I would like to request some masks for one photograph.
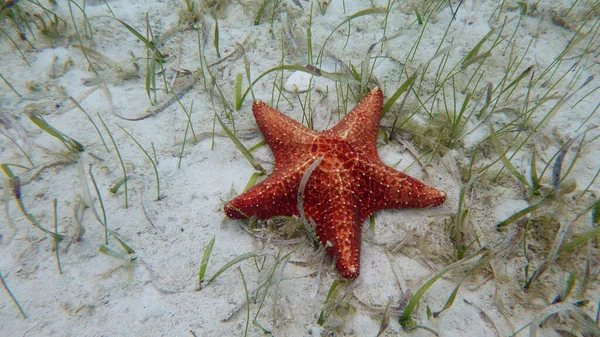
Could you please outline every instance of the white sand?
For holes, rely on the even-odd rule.
[[[452,242],[444,224],[457,209],[460,185],[455,167],[469,165],[462,153],[488,135],[488,121],[464,137],[464,146],[425,169],[413,164],[405,172],[449,193],[448,201],[441,207],[424,210],[387,210],[376,213],[374,229],[364,225],[360,279],[339,287],[338,299],[346,293],[347,310],[333,311],[323,326],[316,324],[331,284],[339,275],[327,257],[319,280],[314,276],[321,260],[306,240],[294,245],[263,242],[246,233],[236,222],[224,219],[222,205],[242,191],[254,169],[214,121],[215,112],[226,121],[219,95],[210,96],[201,78],[180,99],[188,111],[199,141],[187,144],[179,167],[179,155],[188,117],[177,102],[140,121],[127,121],[116,116],[135,118],[157,111],[145,93],[146,46],[112,17],[103,1],[88,1],[86,9],[93,32],[93,41],[85,41],[98,76],[91,71],[81,51],[65,2],[53,7],[42,1],[68,23],[60,27],[61,36],[50,41],[33,26],[36,40],[27,32],[35,50],[23,41],[16,41],[31,64],[29,68],[11,42],[0,34],[0,72],[22,97],[0,81],[0,130],[22,146],[36,167],[32,170],[11,166],[22,182],[21,197],[27,209],[45,228],[54,229],[52,200],[58,203],[58,232],[66,236],[59,249],[63,275],[58,272],[52,238],[29,224],[5,184],[0,227],[0,272],[28,317],[24,320],[6,292],[0,290],[0,336],[192,336],[242,336],[246,322],[246,299],[240,269],[251,292],[267,280],[274,266],[274,257],[291,253],[288,261],[277,268],[256,321],[277,336],[376,335],[388,301],[392,315],[386,335],[432,336],[427,330],[404,331],[397,319],[408,294],[414,294],[423,282],[454,261]],[[452,307],[436,318],[427,318],[426,307],[438,312],[464,274],[458,272],[436,282],[417,306],[412,319],[442,336],[508,336],[533,320],[564,288],[569,270],[556,263],[528,293],[522,292],[524,260],[517,245],[492,261],[496,277],[484,267],[463,283]],[[537,76],[557,57],[576,33],[551,17],[568,9],[572,1],[563,0],[540,6],[523,18],[515,37],[511,36],[519,17],[518,6],[510,1],[498,21],[496,1],[464,1],[442,47],[453,46],[446,71],[456,64],[494,27],[498,33],[505,15],[508,21],[502,36],[515,44],[514,57],[526,54],[516,73],[533,66]],[[284,64],[307,64],[306,38],[311,2],[301,1],[303,11],[291,1],[283,1],[270,24],[271,4],[258,27],[252,24],[262,1],[233,2],[218,13],[221,58],[233,52],[238,44],[243,45],[252,79],[280,64],[282,39],[286,41]],[[556,96],[575,93],[534,136],[541,158],[549,160],[599,104],[600,89],[575,104],[599,84],[598,43],[594,41],[596,50],[574,64],[588,42],[582,42],[568,55],[547,87],[535,86],[530,99],[543,95],[563,73],[568,77],[555,88]],[[495,232],[494,225],[530,204],[514,177],[502,182],[480,181],[468,198],[470,228],[479,231],[481,245],[496,245],[508,234]],[[147,14],[154,36],[163,36],[177,28],[184,1],[107,1],[116,16],[145,35]],[[346,44],[347,24],[334,33],[324,49],[358,70],[370,45],[383,37],[383,14],[363,16],[350,22],[351,39]],[[171,35],[159,49],[167,55],[166,74],[176,91],[191,84],[199,67],[197,30],[182,30]],[[570,175],[578,184],[560,218],[569,222],[593,202],[600,190],[598,181],[580,196],[600,166],[598,141],[585,147]],[[400,36],[376,47],[371,56],[386,55],[403,61],[421,31],[410,3],[395,3],[387,23],[387,37],[401,31]],[[86,230],[79,241],[74,211],[90,192],[96,212],[103,215],[89,175],[90,165],[102,197],[108,226],[135,250],[136,261],[129,262],[100,253],[105,231],[89,208],[80,222]],[[330,32],[349,15],[370,7],[369,1],[344,1],[332,1],[323,16],[314,4],[311,31],[315,57]],[[312,95],[316,130],[331,127],[340,118],[334,81],[315,77]],[[452,16],[449,6],[443,6],[428,25],[408,74],[432,58]],[[215,242],[206,276],[210,277],[235,256],[260,251],[267,257],[260,272],[251,258],[228,270],[201,291],[197,291],[198,271],[204,248],[214,235]],[[234,56],[210,69],[225,97],[234,105],[236,74],[245,74],[244,59]],[[30,122],[26,111],[39,111],[49,123],[85,146],[85,153],[67,155],[63,145]],[[388,99],[406,78],[399,64],[383,58],[376,60],[374,72]],[[233,113],[240,138],[248,148],[262,140],[250,111],[252,97],[248,94],[241,109]],[[511,48],[504,41],[485,62],[483,83],[499,83],[508,64]],[[496,128],[513,119],[513,109],[521,109],[529,74],[510,98],[502,98],[492,119]],[[383,162],[404,170],[415,158],[396,141],[379,148]],[[124,208],[124,187],[114,195],[107,190],[122,178],[121,165],[98,113],[113,134],[128,171],[128,208]],[[0,163],[31,166],[11,140],[0,136]],[[126,129],[148,151],[152,142],[156,150],[162,200],[156,201],[155,176],[149,161],[118,125]],[[203,13],[205,58],[210,65],[218,60],[213,43],[214,19]],[[301,121],[303,111],[295,94],[284,92],[290,102],[280,99],[278,109]],[[253,87],[256,97],[270,103],[274,76],[264,78]],[[265,295],[263,286],[251,302],[249,336],[263,335],[252,322]],[[592,301],[583,310],[593,319],[598,308],[598,277],[584,297]],[[531,146],[514,157],[513,164],[528,177]],[[432,63],[422,89],[424,98],[431,94],[440,59]],[[285,72],[286,87],[306,88],[306,76]],[[95,128],[67,97],[76,99],[99,127],[111,153],[106,150]],[[274,158],[265,146],[253,152],[270,171]],[[558,102],[552,99],[535,113],[535,124]],[[159,106],[168,101],[162,78],[157,76]],[[4,16],[0,25],[17,40],[15,25]],[[590,226],[589,212],[577,222],[579,234]],[[598,275],[598,247],[589,252],[593,258],[592,275]],[[81,35],[84,27],[79,10],[72,6]],[[126,254],[112,236],[108,248]],[[335,71],[331,57],[325,59],[323,70]],[[559,336],[550,328],[540,331],[539,336]],[[22,1],[20,5],[41,14],[41,9]],[[585,126],[598,125],[600,114],[596,114]],[[457,86],[463,88],[469,77],[460,75]],[[284,25],[294,34],[296,49],[290,41]],[[397,252],[389,252],[406,238],[405,246]],[[576,91],[590,75],[595,77],[583,89]],[[563,167],[565,171],[574,156],[570,151]],[[389,129],[393,120],[390,115],[381,124]],[[570,267],[581,272],[584,259]],[[418,107],[413,94],[406,106]],[[466,96],[459,92],[457,104],[459,108]],[[374,1],[377,7],[386,7],[387,1]],[[481,49],[488,50],[497,33]],[[490,146],[487,157],[498,158]],[[135,55],[139,71],[130,62]],[[427,119],[424,110],[415,119]],[[486,96],[474,98],[482,105]],[[214,126],[218,136],[210,138]],[[437,112],[444,111],[440,100]],[[469,67],[471,75],[478,63]],[[593,130],[587,139],[599,134]]]

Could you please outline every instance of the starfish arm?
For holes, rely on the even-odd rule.
[[[353,148],[362,153],[372,160],[379,161],[376,145],[379,123],[383,106],[383,94],[380,88],[376,87],[370,91],[360,103],[348,113],[344,119],[331,129],[325,132],[335,137],[340,137],[348,141]]]
[[[446,199],[446,193],[426,185],[420,181],[381,163],[365,161],[361,161],[360,166],[361,177],[359,181],[360,186],[359,190],[363,193],[359,197],[363,202],[362,208],[367,215],[378,210],[388,208],[424,208],[432,206],[440,206]]]
[[[317,133],[307,128],[301,124],[272,108],[260,100],[258,100],[253,103],[252,109],[257,123],[265,139],[275,156],[276,168],[281,168],[286,167],[294,161],[305,149],[309,147],[311,142],[317,137]]]
[[[353,279],[359,276],[360,264],[361,236],[361,228],[366,216],[361,216],[359,211],[358,202],[354,197],[352,189],[352,183],[350,177],[343,173],[329,174],[327,180],[333,182],[332,186],[321,184],[317,186],[310,183],[307,187],[307,193],[305,197],[305,210],[307,217],[313,219],[316,224],[316,234],[320,241],[324,245],[330,244],[327,250],[330,256],[336,260],[336,267],[341,275],[349,279]],[[316,182],[324,178],[323,172],[314,174]]]
[[[224,208],[225,213],[229,218],[236,219],[245,219],[254,216],[260,219],[268,219],[275,216],[284,216],[297,215],[297,190],[302,176],[302,172],[296,173],[289,171],[275,171],[267,178],[226,204]]]
[[[316,233],[321,243],[326,246],[329,241],[331,246],[327,248],[329,255],[336,259],[336,267],[341,275],[349,279],[353,279],[359,276],[360,270],[361,228],[366,217],[359,217],[358,212],[348,204],[344,204],[339,197],[330,201],[328,206],[320,211],[321,215],[316,217],[315,222],[317,224]]]

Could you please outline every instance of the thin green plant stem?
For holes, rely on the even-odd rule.
[[[259,25],[267,5],[272,0],[263,0],[263,4],[260,7],[255,16],[254,22],[254,26],[258,26]]]
[[[86,12],[87,0],[84,0],[82,6],[78,5],[76,2],[72,2],[81,10],[84,20],[84,33],[85,33],[87,38],[88,38],[93,41],[93,30],[91,26],[91,24],[87,16]]]
[[[35,166],[32,161],[31,159],[20,145],[13,139],[9,136],[3,132],[0,132],[0,134],[1,134],[8,138],[12,143],[16,145],[27,160],[30,164],[32,169]]]
[[[112,16],[116,18],[116,15],[115,14],[109,5],[106,0],[103,0],[103,1],[108,9]]]
[[[563,253],[570,251],[595,238],[600,235],[600,226],[595,228],[568,242],[563,244],[558,250],[557,255],[561,255]]]
[[[587,186],[581,193],[579,196],[580,197],[587,192],[594,183],[596,179],[600,176],[600,167],[599,167],[593,178],[592,178],[590,182]]]
[[[273,0],[273,7],[270,20],[269,20],[271,24],[271,29],[273,29],[274,24],[275,20],[275,16],[277,7],[280,5],[283,0]]]
[[[49,9],[43,6],[39,1],[39,0],[32,1],[30,0],[29,2],[37,6],[43,10],[47,18],[52,21],[54,18],[55,17],[57,21],[62,21],[66,26],[67,22],[65,20],[59,17],[53,12]]]
[[[151,142],[151,146],[153,154],[154,162],[158,165],[159,162],[158,161],[156,154],[156,150],[153,142]]]
[[[502,148],[498,139],[496,131],[494,129],[492,124],[490,124],[490,135],[489,137],[494,149],[502,162],[505,168],[507,168],[510,173],[516,178],[525,186],[531,189],[531,184],[527,180],[514,166],[510,160],[510,159],[506,157],[506,153],[510,150],[508,148],[505,152]]]
[[[249,86],[244,92],[241,96],[241,100],[237,103],[240,104],[234,108],[237,110],[239,110],[248,93],[249,93],[255,84],[263,77],[274,71],[287,70],[301,71],[313,74],[313,72],[309,71],[306,67],[297,65],[282,65],[269,69],[253,80]]]
[[[458,268],[466,264],[470,261],[474,259],[480,257],[476,264],[480,264],[484,258],[488,255],[488,251],[484,249],[468,257],[454,263],[444,268],[425,282],[410,299],[399,319],[400,324],[404,327],[410,327],[413,323],[410,318],[414,310],[422,297],[429,288],[439,279],[445,274],[453,269]]]
[[[101,117],[99,113],[97,113],[97,115],[108,134],[114,147],[122,169],[123,175],[124,184],[125,192],[125,207],[127,210],[128,206],[128,179],[126,169],[121,155],[115,140],[114,139],[110,131]]]
[[[74,0],[67,0],[69,9],[69,11],[73,25],[76,35],[80,45],[83,47],[84,45],[83,40],[80,33],[78,28],[77,27],[72,9],[71,4]],[[85,48],[82,48],[82,52],[89,65],[91,70],[98,76],[100,76],[99,75],[93,64],[89,58],[85,50]],[[84,14],[85,16],[85,12],[80,8]],[[79,7],[76,3],[74,4],[78,7]]]
[[[1,272],[0,273],[0,282],[2,283],[3,287],[15,305],[18,309],[23,319],[27,319],[27,316],[23,309],[9,288]]]
[[[239,106],[241,107],[241,97],[242,85],[243,75],[240,73],[239,72],[236,76],[235,91],[235,105],[236,107]]]
[[[217,114],[214,114],[217,120],[223,129],[238,149],[255,169],[260,172],[264,173],[266,172],[262,166],[257,162],[253,156],[241,142],[237,138],[231,130],[225,125]]]
[[[319,315],[318,319],[317,324],[321,325],[325,323],[325,321],[329,315],[329,313],[330,309],[328,304],[330,303],[329,301],[337,288],[340,284],[340,279],[335,279],[332,283],[329,289],[324,303],[324,307]]]
[[[81,144],[72,138],[64,134],[64,133],[50,125],[38,112],[29,112],[29,119],[37,126],[45,132],[54,137],[63,143],[67,150],[74,153],[83,152],[85,148]]]
[[[127,23],[115,17],[107,16],[102,16],[116,20],[139,39],[139,40],[143,42],[147,49],[146,65],[146,71],[145,86],[147,94],[152,104],[156,104],[156,68],[157,64],[161,67],[163,80],[165,87],[168,91],[163,65],[165,61],[165,56],[159,51],[157,45],[160,45],[153,37],[152,31],[149,23],[148,14],[146,14],[146,37],[144,36]],[[152,97],[154,94],[154,100]]]
[[[417,38],[409,50],[406,55],[405,62],[405,64],[409,64],[413,62],[415,56],[421,41],[424,35],[430,21],[432,17],[432,12],[436,11],[435,10],[430,12],[430,13],[425,20],[421,27],[419,36]],[[427,12],[431,7],[435,5],[435,2],[430,2],[430,3],[426,11]]]
[[[316,64],[321,64],[322,63],[326,45],[329,40],[337,31],[341,27],[352,20],[359,17],[367,15],[384,14],[388,12],[387,8],[383,7],[377,7],[375,8],[370,8],[356,12],[345,19],[339,24],[335,27],[322,44],[321,49],[317,57]],[[311,61],[309,64],[313,64]]]
[[[165,62],[165,57],[160,53],[156,47],[159,43],[154,36],[149,20],[149,14],[146,12],[146,35],[147,39],[143,40],[147,46],[147,52],[146,83],[146,89],[152,104],[156,104],[157,100],[156,95],[156,64],[160,66],[165,91],[168,93],[172,91],[166,80],[165,70],[163,66]],[[154,100],[152,101],[150,94],[151,88],[154,95]],[[153,51],[152,56],[149,56],[151,50]],[[135,30],[129,30],[135,33]],[[141,36],[138,32],[137,34]]]
[[[59,238],[58,229],[58,213],[57,198],[53,199],[53,205],[54,227],[55,232],[56,236],[52,238],[54,238],[54,248],[56,257],[57,267],[60,275],[64,274],[63,273],[60,258],[59,251],[59,247],[61,240],[57,239],[58,236]]]
[[[598,105],[596,107],[581,124],[575,131],[576,132],[577,132],[595,115],[597,111],[600,111],[600,103],[598,103]]]
[[[467,189],[467,185],[463,185],[460,191],[459,196],[458,207],[455,218],[454,234],[454,244],[456,247],[456,254],[457,260],[461,260],[464,256],[465,247],[464,247],[462,238],[463,234],[463,223],[465,220],[468,209],[463,210],[464,201]]]
[[[92,124],[96,130],[107,152],[110,153],[110,151],[98,127],[96,124],[85,110],[72,96],[69,96],[69,98],[76,107],[86,115],[86,117]]]
[[[385,115],[400,96],[410,88],[413,84],[417,76],[417,73],[413,73],[412,75],[408,77],[406,81],[401,85],[387,101],[384,105],[381,113],[381,117],[385,116]]]
[[[450,20],[434,53],[434,57],[431,58],[425,65],[422,70],[422,74],[421,79],[419,86],[418,92],[420,92],[423,82],[425,78],[425,75],[432,61],[438,56],[444,42],[445,41],[454,20]],[[438,69],[435,82],[434,87],[438,85],[438,79],[442,72],[445,67],[447,61],[449,57],[449,55],[447,52],[441,62],[441,66]],[[424,26],[421,35],[421,37],[425,30]],[[420,19],[418,15],[418,21]],[[415,51],[416,54],[416,48]]]
[[[14,46],[18,51],[21,55],[22,58],[29,67],[31,67],[31,65],[26,58],[25,55],[19,46],[9,34],[1,27],[0,26],[0,31],[2,31],[7,38],[11,41]]]
[[[571,41],[565,47],[559,54],[541,73],[533,83],[535,85],[544,78],[545,78],[548,73],[552,72],[552,74],[547,81],[549,81],[553,76],[554,72],[556,72],[560,65],[563,61],[564,56],[573,48],[578,45],[581,40],[586,37],[587,34],[582,34],[581,31],[585,25],[582,24],[574,33],[572,38],[568,41]]]
[[[511,158],[519,152],[519,151],[537,131],[552,115],[561,107],[564,102],[564,98],[568,95],[568,92],[558,99],[558,102],[550,110],[541,120],[541,121],[532,128],[529,133],[521,143],[517,147],[514,151],[512,156],[509,157],[508,160],[513,159]],[[478,173],[481,173],[485,171],[503,159],[500,157],[492,162],[481,169],[480,169]],[[528,121],[531,116],[536,108],[532,108],[531,112],[525,119],[524,124]],[[517,133],[513,138],[518,139],[520,135],[524,128],[520,128]],[[509,147],[504,154],[505,155],[510,149]]]
[[[525,208],[520,211],[519,211],[514,214],[496,225],[496,229],[501,229],[509,225],[520,218],[534,211],[540,207],[545,201],[553,195],[553,193],[550,193],[538,202],[537,203]]]
[[[135,251],[123,240],[113,231],[110,232],[110,233],[117,241],[126,252],[127,254],[131,254],[130,255],[135,253]]]
[[[388,0],[388,3],[386,7],[387,8],[386,13],[384,19],[382,23],[383,27],[383,36],[387,36],[387,30],[389,15],[392,8],[395,2],[395,0]],[[383,41],[381,45],[380,49],[381,53],[384,49],[384,45],[385,41]]]
[[[250,88],[250,93],[252,97],[252,101],[255,101],[256,99],[252,86],[251,75],[251,70],[250,63],[247,56],[245,54],[244,56],[244,67],[246,74],[247,81]],[[282,50],[282,54],[284,54],[283,48]]]
[[[571,106],[571,108],[575,108],[577,105],[583,101],[587,101],[585,99],[599,89],[600,89],[600,86],[598,86],[586,94],[581,97],[578,101]],[[586,83],[584,83],[578,90],[578,91],[581,90]]]
[[[203,56],[202,47],[202,40],[201,31],[199,28],[197,31],[198,51],[199,60],[200,66],[200,70],[202,77],[204,86],[204,90],[207,90],[207,86],[206,73],[205,67],[207,67],[206,62],[206,61]]]
[[[208,264],[214,245],[215,241],[215,237],[213,234],[213,236],[206,246],[202,257],[198,275],[198,289],[201,289],[205,277]]]
[[[157,189],[157,194],[156,201],[160,200],[160,186],[159,175],[157,169],[156,164],[152,157],[149,154],[137,140],[126,130],[121,126],[118,124],[116,125],[127,134],[134,142],[138,147],[146,156],[149,160],[153,168],[155,174]]]
[[[311,26],[312,28],[313,10],[313,4],[311,1],[311,6],[310,10],[308,26],[306,30],[307,44],[307,60],[308,64],[313,64],[313,48],[312,35],[312,31]],[[334,30],[337,30],[337,26],[336,29]]]
[[[575,165],[584,147],[584,143],[587,132],[593,129],[595,127],[592,127],[576,135],[569,141],[561,152],[557,157],[552,175],[553,175],[553,180],[556,179],[557,181],[554,187],[556,192],[559,186],[559,183],[564,181],[570,173]],[[580,143],[577,147],[577,151],[574,155],[574,157],[566,171],[561,177],[561,167],[566,155],[566,153],[570,148],[571,146],[579,136],[582,136]],[[594,142],[591,139],[588,144]]]
[[[255,252],[251,252],[240,255],[236,257],[227,263],[222,267],[207,281],[206,286],[208,286],[220,275],[228,269],[234,265],[235,265],[247,259],[262,256],[264,253],[260,251],[253,251]]]
[[[214,36],[214,41],[213,41],[217,58],[218,59],[220,59],[221,58],[220,54],[219,45],[219,30],[218,21],[216,16],[214,16],[215,23]]]
[[[258,324],[258,323],[257,319],[262,309],[269,289],[271,284],[273,281],[273,277],[277,268],[283,261],[287,261],[288,258],[295,252],[293,251],[284,256],[280,259],[278,258],[279,256],[279,252],[277,255],[276,263],[274,265],[269,276],[268,276],[267,280],[264,285],[266,286],[266,287],[257,311],[254,317],[253,322],[254,324]]]
[[[247,286],[245,278],[240,266],[238,266],[238,271],[240,274],[244,288],[244,292],[246,297],[246,320],[245,324],[244,335],[242,336],[246,337],[248,332],[250,316],[250,300]]]
[[[128,30],[133,34],[141,41],[142,41],[147,48],[152,51],[156,58],[158,63],[164,62],[165,56],[159,51],[157,47],[158,43],[151,41],[136,30],[131,26],[125,22],[117,18],[108,16],[102,16],[104,17],[114,19],[120,23]]]
[[[181,164],[183,156],[183,154],[187,140],[187,133],[190,128],[195,139],[195,132],[194,132],[191,120],[191,115],[193,107],[193,100],[190,105],[190,109],[189,113],[184,109],[185,114],[188,118],[186,122],[186,125],[184,133],[181,150],[179,156],[178,165],[178,169],[181,168]]]
[[[20,97],[22,97],[22,96],[8,81],[0,72],[0,78],[2,78],[2,79],[11,89],[16,94]]]
[[[105,244],[108,245],[108,234],[109,230],[108,229],[107,218],[105,209],[102,197],[99,189],[93,174],[92,166],[90,163],[89,168],[89,174],[96,193],[97,194],[100,205],[103,217],[103,220],[102,225],[104,226],[105,230]]]
[[[0,164],[0,168],[4,173],[7,177],[8,183],[7,189],[8,193],[12,193],[12,195],[15,199],[21,211],[24,216],[30,223],[30,224],[57,240],[61,240],[65,237],[55,233],[47,229],[38,221],[34,215],[28,213],[22,198],[20,176],[15,176],[8,164]]]

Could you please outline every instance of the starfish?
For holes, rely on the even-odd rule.
[[[321,160],[307,179],[302,201],[306,217],[315,220],[318,240],[327,247],[329,255],[336,259],[336,267],[343,277],[353,279],[359,276],[361,236],[361,227],[366,218],[376,211],[387,208],[422,208],[441,205],[446,199],[446,194],[384,164],[378,156],[376,145],[379,124],[383,103],[383,94],[381,88],[373,88],[365,98],[334,127],[322,132],[311,130],[258,100],[253,103],[252,110],[257,123],[275,158],[275,170],[265,179],[225,205],[225,214],[231,219],[245,219],[251,217],[266,219],[276,216],[299,216],[298,203],[298,189],[306,170],[317,160]]]

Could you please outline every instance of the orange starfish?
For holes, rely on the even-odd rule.
[[[351,279],[358,277],[360,260],[361,228],[364,221],[372,212],[386,208],[422,208],[441,205],[446,199],[446,194],[384,164],[378,156],[376,145],[379,122],[383,105],[383,94],[380,88],[374,88],[347,116],[331,129],[321,132],[311,130],[258,100],[254,102],[252,109],[257,123],[275,158],[275,169],[269,177],[225,205],[225,214],[232,219],[242,219],[254,216],[261,219],[268,219],[275,216],[298,216],[298,189],[304,174],[311,164],[322,157],[321,161],[310,175],[305,187],[303,199],[304,210],[307,218],[312,218],[316,224],[316,233],[321,243],[325,245],[329,242],[328,254],[337,259],[336,266],[342,276]]]

